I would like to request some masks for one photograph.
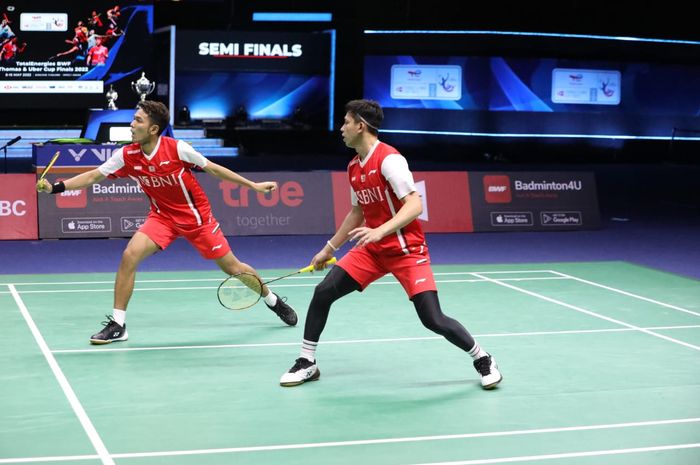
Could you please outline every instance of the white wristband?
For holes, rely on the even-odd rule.
[[[338,251],[338,248],[335,247],[330,241],[331,240],[327,240],[327,244],[334,252]]]

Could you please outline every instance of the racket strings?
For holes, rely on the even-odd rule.
[[[247,273],[242,273],[235,276],[242,284],[246,286],[249,290],[258,295],[262,295],[262,284],[258,278],[255,275]]]
[[[222,305],[230,309],[245,309],[255,304],[261,298],[263,285],[255,275],[248,273],[241,273],[236,275],[231,276],[220,285],[218,292],[219,299]]]
[[[263,284],[255,274],[244,272],[229,277],[221,283],[217,291],[217,296],[222,306],[232,310],[242,310],[251,307],[257,303],[262,296],[263,288]],[[314,267],[310,265],[289,274],[267,281],[268,284],[297,274],[314,271]],[[332,257],[330,260],[326,261],[326,265],[331,265],[336,263],[336,258]]]

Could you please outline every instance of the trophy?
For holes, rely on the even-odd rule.
[[[156,84],[148,80],[145,76],[145,72],[142,72],[142,76],[135,82],[131,82],[132,89],[140,96],[140,101],[145,101],[147,95],[153,92],[155,88]]]
[[[106,92],[106,97],[108,101],[108,107],[106,107],[110,110],[116,110],[118,109],[115,103],[118,97],[118,93],[114,90],[112,85],[110,85],[110,87],[107,93]]]

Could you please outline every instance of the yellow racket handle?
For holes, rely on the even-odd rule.
[[[60,150],[55,153],[50,162],[47,166],[42,173],[40,177],[39,182],[43,180],[48,172],[52,167],[58,158],[60,154]]]
[[[300,273],[310,272],[314,270],[314,266],[312,265],[308,265],[308,266],[303,268],[297,271]],[[325,264],[327,265],[331,265],[336,263],[337,261],[336,257],[332,257],[332,258],[326,261]]]

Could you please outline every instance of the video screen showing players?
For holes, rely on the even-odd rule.
[[[147,2],[133,1],[116,2],[103,0],[60,2],[41,0],[4,2],[0,9],[0,97],[7,108],[84,108],[103,105],[105,91],[112,85],[122,85],[138,78],[149,57],[153,20],[153,5]]]

